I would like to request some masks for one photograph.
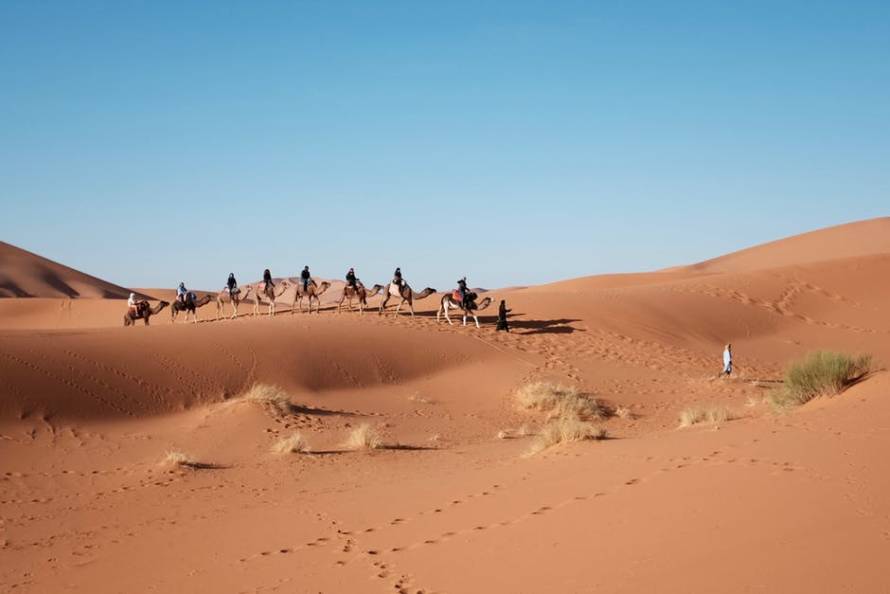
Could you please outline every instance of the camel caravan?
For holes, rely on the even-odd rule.
[[[216,320],[237,319],[239,305],[246,302],[252,303],[252,316],[261,315],[261,305],[268,305],[266,315],[273,317],[276,313],[276,303],[289,289],[293,289],[291,313],[301,312],[320,313],[322,296],[333,286],[329,281],[315,282],[306,265],[296,280],[288,278],[275,281],[267,268],[261,282],[240,286],[231,272],[225,287],[217,293],[200,296],[194,291],[187,290],[183,281],[177,289],[175,301],[161,301],[153,308],[146,300],[136,300],[135,294],[131,294],[123,326],[132,326],[140,319],[149,326],[149,319],[167,307],[171,309],[171,322],[174,323],[181,312],[186,323],[191,319],[195,325],[198,321],[198,310],[212,301],[216,303]],[[361,316],[368,307],[368,299],[378,295],[384,296],[378,308],[378,315],[384,315],[391,303],[395,303],[392,315],[399,315],[403,306],[407,306],[410,316],[415,317],[414,303],[436,293],[435,288],[427,287],[416,293],[402,277],[400,268],[396,268],[392,281],[386,285],[375,284],[369,290],[355,275],[354,269],[350,268],[336,308],[336,313],[342,313],[344,302],[349,312],[357,310]],[[449,312],[453,310],[461,313],[464,327],[472,317],[477,329],[481,327],[477,313],[491,305],[492,301],[490,296],[477,303],[478,293],[469,290],[464,277],[458,283],[458,288],[442,295],[436,317],[438,323],[443,317],[450,325],[454,325]],[[227,316],[226,307],[231,307],[231,314]],[[304,300],[307,307],[304,311]]]

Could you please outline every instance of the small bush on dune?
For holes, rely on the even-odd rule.
[[[182,467],[197,468],[201,465],[196,460],[184,453],[179,451],[168,451],[160,466],[171,467]]]
[[[521,387],[516,394],[517,401],[521,407],[527,410],[536,410],[548,413],[549,417],[553,418],[572,417],[584,419],[602,419],[610,416],[607,408],[593,397],[579,392],[576,388],[563,386],[547,382],[534,382]]]
[[[769,397],[769,401],[774,407],[782,409],[801,405],[819,396],[832,396],[838,394],[870,372],[872,363],[871,355],[851,356],[846,354],[826,351],[819,351],[810,354],[803,359],[792,364],[786,371],[783,385],[772,392]]]
[[[272,446],[272,451],[279,454],[296,453],[306,453],[310,451],[308,444],[301,434],[299,432],[295,432],[287,437],[281,439]]]
[[[377,429],[369,424],[365,423],[352,430],[346,440],[344,446],[352,450],[370,450],[380,448],[383,444],[382,437]]]
[[[592,439],[597,440],[607,439],[608,435],[607,429],[600,427],[596,427],[590,423],[571,416],[555,418],[549,421],[540,429],[527,455],[533,455],[556,445],[563,443],[574,442]]]
[[[733,419],[734,417],[730,410],[724,406],[712,406],[708,407],[698,406],[693,406],[682,411],[679,416],[680,423],[680,427],[687,427],[698,424],[704,423],[714,425],[719,425]]]
[[[242,399],[249,402],[260,404],[277,415],[284,416],[292,413],[293,407],[289,396],[284,390],[277,386],[261,383],[253,385],[249,390],[242,395]]]

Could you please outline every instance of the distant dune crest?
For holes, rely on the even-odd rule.
[[[0,242],[0,297],[37,298],[93,298],[126,299],[130,291],[125,288],[84,273],[4,242]]]

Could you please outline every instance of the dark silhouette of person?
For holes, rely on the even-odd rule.
[[[505,331],[510,332],[507,319],[507,314],[513,310],[508,309],[506,306],[505,300],[501,300],[499,306],[498,312],[498,316],[496,328],[497,331]]]

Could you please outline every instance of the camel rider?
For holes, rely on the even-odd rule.
[[[466,276],[457,281],[458,286],[457,290],[460,296],[461,301],[461,305],[466,309],[468,304],[467,303],[467,298],[469,291],[467,285]]]
[[[346,275],[347,285],[355,289],[357,288],[357,279],[354,270],[354,268],[350,268]]]
[[[264,293],[267,293],[270,287],[274,288],[274,283],[273,283],[271,274],[269,269],[265,269],[263,275],[264,289]]]
[[[145,300],[137,299],[136,294],[131,292],[128,299],[128,308],[131,313],[135,315],[139,314],[140,307],[147,303]]]
[[[235,294],[239,291],[237,286],[237,282],[234,273],[230,273],[228,277],[226,285],[230,296]]]
[[[300,274],[300,279],[303,283],[303,291],[304,293],[309,290],[309,283],[312,279],[312,275],[309,271],[309,266],[303,266],[303,270]]]
[[[178,287],[176,296],[179,301],[183,304],[185,304],[187,299],[188,291],[185,286],[184,282],[181,282]]]
[[[394,276],[391,284],[398,286],[400,290],[403,285],[404,281],[403,280],[401,271],[399,267],[397,267],[394,272]]]

